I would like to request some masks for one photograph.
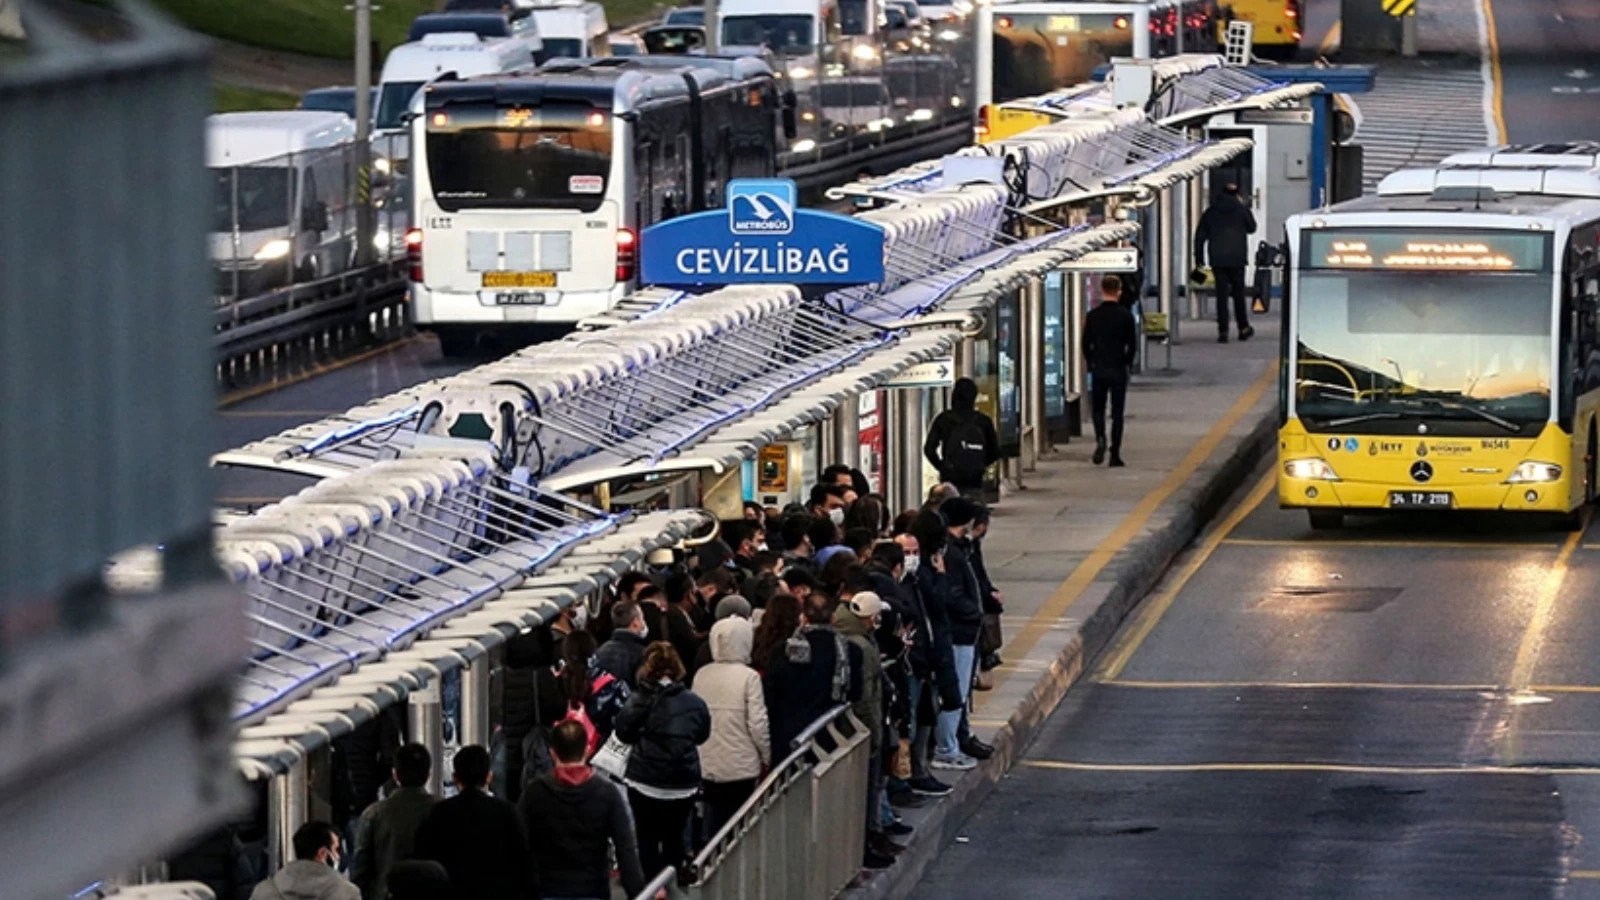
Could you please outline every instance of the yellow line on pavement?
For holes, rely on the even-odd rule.
[[[1498,542],[1399,540],[1390,541],[1376,540],[1310,539],[1261,539],[1229,538],[1222,543],[1232,546],[1315,548],[1438,548],[1453,549],[1457,548],[1478,549],[1531,549],[1554,550],[1559,545],[1536,543]]]
[[[1043,760],[1023,760],[1021,765],[1033,768],[1090,772],[1169,774],[1198,773],[1333,773],[1411,775],[1600,775],[1600,767],[1565,767],[1443,766],[1400,766],[1321,763],[1227,762],[1152,764],[1124,763],[1089,763]]]
[[[1099,682],[1111,686],[1158,690],[1234,690],[1251,689],[1380,690],[1451,691],[1478,692],[1499,690],[1494,685],[1368,682],[1279,682],[1257,681],[1171,681],[1121,680],[1106,679]]]
[[[1498,136],[1491,136],[1491,143],[1502,143],[1510,141],[1504,113],[1504,86],[1497,27],[1492,0],[1481,0],[1486,23],[1493,96],[1492,107]]]
[[[1139,618],[1134,627],[1116,646],[1105,669],[1104,679],[1110,681],[1117,679],[1132,657],[1173,603],[1177,596],[1190,580],[1209,559],[1227,536],[1247,516],[1276,488],[1276,473],[1269,470],[1249,494],[1203,542],[1185,567],[1176,577],[1171,579],[1161,592],[1139,612]]]
[[[1557,694],[1567,693],[1574,694],[1600,694],[1600,686],[1594,685],[1531,685],[1526,689],[1530,692],[1538,694],[1550,693]]]
[[[1589,515],[1585,512],[1582,528],[1568,538],[1542,581],[1533,616],[1519,644],[1508,685],[1514,691],[1527,689],[1532,679],[1553,615],[1555,602],[1559,597],[1572,554],[1578,546],[1583,530],[1587,530]]]
[[[408,337],[326,364],[312,367],[302,371],[290,378],[260,385],[228,394],[219,399],[218,408],[223,409],[309,380],[368,360],[423,340],[423,334],[414,334]]]
[[[1317,52],[1319,56],[1326,56],[1340,41],[1342,37],[1342,18],[1331,26],[1321,42]]]
[[[1141,533],[1157,510],[1180,489],[1254,406],[1276,380],[1278,364],[1275,360],[1174,468],[1157,487],[1148,493],[1118,525],[1065,579],[1008,644],[1005,656],[1013,661],[996,670],[995,686],[996,691],[1029,655],[1042,637],[1058,624],[1064,614],[1120,552]],[[980,710],[988,700],[985,696],[975,705]]]
[[[1567,873],[1568,879],[1579,880],[1600,880],[1600,870],[1572,870]]]

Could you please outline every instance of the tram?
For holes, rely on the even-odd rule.
[[[1278,488],[1281,507],[1307,509],[1314,529],[1337,528],[1348,512],[1505,510],[1552,515],[1565,527],[1577,527],[1582,506],[1595,500],[1600,423],[1600,144],[1500,147],[1451,157],[1438,168],[1402,171],[1387,177],[1372,196],[1293,216],[1287,224],[1291,269],[1283,330]]]
[[[1219,41],[1225,37],[1226,22],[1235,20],[1249,22],[1253,25],[1253,51],[1259,57],[1278,60],[1292,60],[1299,54],[1303,37],[1302,4],[1299,0],[1221,0],[1222,6],[1218,21]]]

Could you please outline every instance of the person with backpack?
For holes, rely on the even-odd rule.
[[[998,440],[994,423],[986,414],[976,409],[978,387],[971,378],[960,378],[955,382],[951,394],[951,406],[936,417],[930,427],[924,447],[925,456],[943,480],[953,485],[963,494],[981,492],[986,470],[999,459]]]
[[[550,682],[545,687],[555,695],[555,712],[546,714],[546,719],[526,735],[521,748],[522,757],[525,761],[522,772],[524,788],[550,771],[553,765],[549,741],[552,730],[563,722],[574,721],[582,727],[588,740],[588,754],[592,755],[613,731],[616,716],[627,703],[632,691],[625,682],[598,666],[594,639],[584,631],[571,634],[563,646],[564,657],[559,666],[550,673]],[[550,705],[541,703],[542,710]]]
[[[700,748],[711,736],[711,717],[705,702],[684,685],[685,667],[670,643],[660,640],[649,645],[637,676],[637,689],[616,720],[616,739],[630,747],[623,778],[636,824],[643,866],[647,873],[658,873],[668,865],[678,869],[690,862],[684,838],[701,782]]]

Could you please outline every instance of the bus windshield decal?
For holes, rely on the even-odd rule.
[[[1305,257],[1307,269],[1330,269],[1444,270],[1506,272],[1538,272],[1547,269],[1548,236],[1542,233],[1484,232],[1441,232],[1421,233],[1413,231],[1359,232],[1340,230],[1310,232]]]

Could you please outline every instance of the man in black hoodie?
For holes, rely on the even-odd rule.
[[[638,895],[645,886],[632,819],[625,797],[609,779],[594,777],[593,769],[585,763],[587,738],[583,724],[568,720],[557,725],[550,734],[550,749],[556,767],[529,786],[517,807],[529,837],[540,897],[597,900],[611,897],[610,852],[614,847],[624,892],[629,897]]]
[[[1245,300],[1245,269],[1249,262],[1248,247],[1249,238],[1257,230],[1257,222],[1241,198],[1239,185],[1229,182],[1223,192],[1202,215],[1197,227],[1194,242],[1194,264],[1197,268],[1205,266],[1206,250],[1210,246],[1211,261],[1216,283],[1219,342],[1228,343],[1230,296],[1240,340],[1247,340],[1255,333],[1248,320],[1248,310]]]
[[[944,481],[951,483],[964,494],[977,494],[982,490],[986,470],[999,459],[998,441],[994,423],[987,415],[976,409],[977,384],[971,378],[959,378],[951,391],[951,408],[940,413],[931,424],[924,446],[925,456]]]

